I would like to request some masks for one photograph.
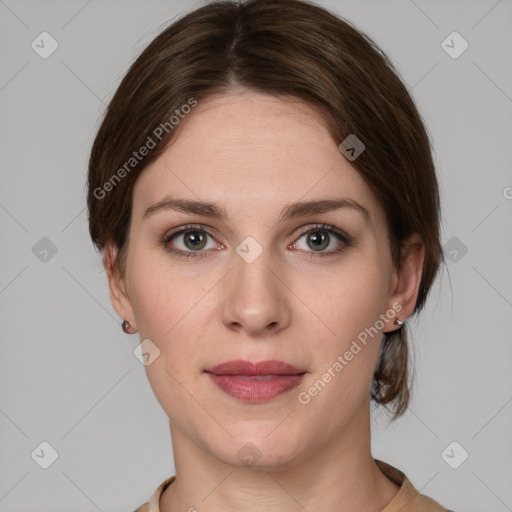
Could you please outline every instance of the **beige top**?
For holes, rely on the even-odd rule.
[[[389,478],[399,485],[400,489],[393,499],[382,512],[451,512],[430,498],[419,493],[414,487],[403,472],[384,462],[374,459],[380,470]],[[149,501],[138,508],[133,512],[160,512],[159,500],[161,496],[167,487],[175,480],[175,475],[162,482]]]

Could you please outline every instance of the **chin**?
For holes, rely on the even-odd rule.
[[[256,436],[248,436],[234,440],[228,447],[231,451],[216,455],[226,463],[242,469],[244,468],[257,471],[272,471],[290,468],[295,464],[297,458],[297,454],[293,449],[291,445],[287,446],[286,439],[270,439],[266,434],[261,439]]]

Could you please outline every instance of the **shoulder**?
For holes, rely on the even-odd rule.
[[[382,512],[452,512],[431,498],[419,493],[404,473],[391,465],[379,460],[375,459],[376,464],[385,475],[400,486],[400,490]]]
[[[393,501],[393,506],[398,507],[396,510],[400,510],[403,512],[451,512],[436,501],[429,497],[418,492],[408,479],[406,479],[401,489]],[[389,511],[385,508],[385,512],[395,512],[396,508],[392,508]]]
[[[132,512],[160,512],[160,507],[159,505],[161,496],[165,490],[175,479],[175,475],[167,479],[162,482],[155,491],[148,502],[144,503]]]

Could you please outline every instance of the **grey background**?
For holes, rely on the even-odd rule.
[[[139,340],[123,333],[110,302],[105,272],[88,236],[85,202],[85,185],[88,154],[101,114],[131,62],[170,19],[203,3],[187,1],[46,1],[0,0],[1,65],[0,69],[1,153],[0,219],[2,242],[0,273],[0,511],[131,511],[148,499],[160,483],[174,472],[167,417],[154,397],[142,366],[132,353]],[[512,1],[329,1],[319,2],[343,16],[376,40],[394,61],[417,102],[434,141],[444,211],[443,240],[452,259],[435,288],[421,320],[413,323],[416,379],[410,411],[389,426],[383,413],[374,414],[372,454],[404,471],[417,489],[457,512],[499,512],[512,510],[512,340],[512,236],[512,161],[512,69]],[[42,59],[30,46],[43,30],[49,32],[60,46],[48,59]],[[469,48],[455,60],[444,51],[440,43],[455,30],[469,43]],[[453,470],[440,455],[455,440],[470,454],[468,460]],[[47,469],[42,469],[30,455],[45,440],[58,452],[58,459]],[[46,236],[58,250],[41,261],[39,241]]]

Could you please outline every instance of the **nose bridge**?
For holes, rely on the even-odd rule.
[[[260,245],[256,246],[254,241],[243,241],[237,248],[236,253],[233,257],[235,268],[234,270],[237,278],[237,288],[247,288],[259,291],[259,289],[270,291],[268,288],[273,286],[273,274],[270,270],[273,264],[269,248],[262,248]]]
[[[289,317],[286,300],[286,289],[277,277],[279,262],[274,261],[270,250],[262,246],[253,237],[248,237],[239,244],[233,256],[233,269],[230,276],[227,290],[224,297],[223,322],[231,326],[236,325],[254,334],[270,326],[275,329],[276,325],[282,327],[287,323]]]

